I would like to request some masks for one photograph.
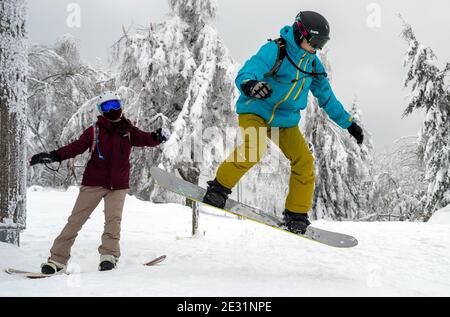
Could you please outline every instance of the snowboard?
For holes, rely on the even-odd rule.
[[[144,264],[144,266],[155,266],[161,263],[166,260],[167,256],[166,255],[162,255],[164,256],[161,256],[157,258],[155,258],[155,259]]]
[[[18,270],[10,268],[5,270],[6,273],[11,275],[15,275],[23,277],[30,279],[43,279],[61,275],[65,274],[69,275],[68,273],[64,272],[60,272],[56,274],[50,275],[40,273],[36,272],[33,272]]]
[[[30,279],[43,279],[62,275],[67,274],[65,275],[70,275],[70,273],[66,272],[60,272],[56,274],[50,275],[34,272],[19,270],[11,268],[5,270],[5,274],[6,273],[10,275],[15,275],[23,277]],[[166,260],[167,256],[163,255],[148,262],[144,263],[144,266],[155,266]]]
[[[284,228],[281,220],[260,210],[238,202],[231,199],[229,199],[224,209],[217,208],[213,206],[212,207],[223,211],[261,224],[310,240],[332,247],[339,248],[349,248],[356,247],[358,243],[357,239],[351,236],[339,233],[329,231],[309,226],[304,235],[297,234],[289,231]],[[206,193],[205,189],[179,178],[174,175],[154,166],[151,170],[151,174],[158,184],[167,190],[173,192],[193,201],[210,206],[202,202]]]

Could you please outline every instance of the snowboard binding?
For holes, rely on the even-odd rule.
[[[223,209],[226,205],[229,196],[232,192],[231,190],[221,185],[216,178],[216,180],[208,182],[208,188],[205,196],[203,200],[203,202],[209,205],[219,208]]]
[[[43,263],[41,266],[41,273],[47,275],[53,275],[65,272],[66,268],[66,265],[61,264],[52,260],[50,260],[46,263]]]
[[[306,214],[294,213],[288,210],[284,210],[286,211],[283,213],[284,219],[284,225],[288,231],[298,234],[304,235],[311,224],[309,220],[308,214]]]

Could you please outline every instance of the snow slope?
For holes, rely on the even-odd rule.
[[[450,205],[448,205],[448,206],[440,210],[436,211],[428,223],[431,224],[437,224],[435,225],[441,224],[446,225],[450,225]]]
[[[99,243],[103,224],[101,208],[97,209],[81,233],[74,248],[70,271],[83,273],[66,276],[60,276],[44,280],[28,280],[0,272],[0,296],[233,296],[450,296],[450,225],[438,225],[417,223],[340,223],[319,221],[314,225],[354,235],[359,239],[360,245],[353,249],[334,249],[283,233],[249,221],[241,221],[219,214],[212,210],[203,210],[200,221],[200,226],[205,235],[194,239],[179,239],[189,236],[191,213],[186,207],[175,205],[155,205],[129,197],[126,204],[122,238],[122,257],[119,268],[115,272],[101,273],[96,271],[98,263],[97,247]],[[0,269],[11,267],[38,271],[40,264],[47,256],[53,240],[64,225],[78,192],[77,187],[63,193],[34,187],[28,190],[28,229],[23,233],[21,248],[0,243]],[[145,261],[163,254],[169,255],[167,261],[157,267],[142,267]]]

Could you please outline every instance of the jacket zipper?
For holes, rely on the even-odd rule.
[[[285,98],[278,102],[275,106],[272,111],[272,115],[269,121],[268,120],[268,124],[270,124],[274,121],[275,117],[275,113],[278,107],[286,101],[288,100],[298,83],[298,82],[300,71],[297,71],[296,77],[296,81],[295,82],[288,93]],[[303,61],[307,54],[307,52],[305,52],[301,58],[298,66],[300,69],[303,62]]]
[[[112,159],[110,159],[109,164],[111,165],[109,166],[110,172],[110,187],[111,191],[114,191],[112,175]],[[111,158],[114,153],[114,135],[115,131],[113,131],[111,140],[112,138],[111,154]]]
[[[297,100],[300,94],[303,90],[307,77],[308,76],[305,76],[302,81],[302,82],[301,86],[299,90],[294,98],[295,102]],[[303,70],[306,71],[308,65],[313,55],[311,55],[307,60],[306,62]]]

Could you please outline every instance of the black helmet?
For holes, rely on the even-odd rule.
[[[320,14],[315,12],[309,11],[303,11],[298,14],[295,22],[293,26],[294,30],[295,37],[300,40],[304,38],[308,41],[311,46],[316,49],[322,49],[330,39],[330,27],[328,21]]]

